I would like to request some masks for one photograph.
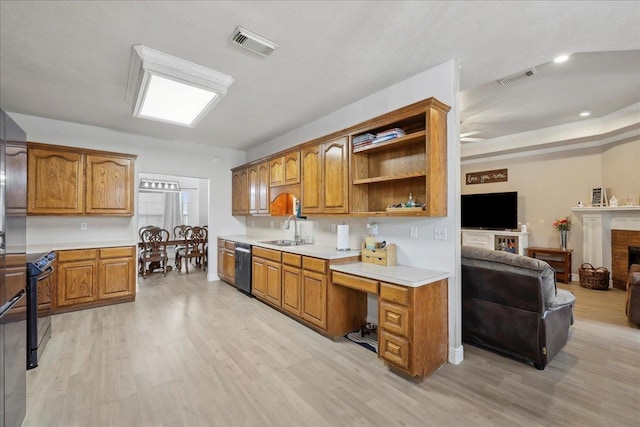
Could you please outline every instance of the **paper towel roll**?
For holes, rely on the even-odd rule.
[[[337,250],[349,250],[349,225],[343,224],[345,225],[337,225]]]

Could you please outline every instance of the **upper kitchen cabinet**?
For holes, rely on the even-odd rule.
[[[133,195],[131,190],[133,186],[133,178],[134,158],[115,155],[95,155],[87,154],[85,158],[86,164],[86,195],[85,206],[87,214],[108,215],[133,215]]]
[[[348,145],[346,136],[323,143],[306,147],[301,150],[302,176],[302,213],[313,213],[336,214],[348,213]]]
[[[133,182],[135,156],[125,154],[111,153],[35,143],[28,143],[27,215],[90,215],[113,216],[133,216]]]
[[[247,215],[249,212],[249,197],[248,193],[249,189],[248,174],[247,168],[243,168],[232,171],[232,215]]]
[[[432,98],[422,101],[367,121],[351,132],[352,145],[351,170],[352,181],[351,192],[351,213],[370,216],[377,215],[410,215],[440,217],[447,215],[447,112],[451,108]],[[413,200],[420,205],[411,209],[403,208],[394,208],[393,206],[407,201],[409,194],[413,195]],[[393,137],[385,140],[385,135]]]
[[[299,159],[300,155],[300,151],[294,151],[281,156],[279,156],[270,160],[270,187],[276,187],[285,185],[300,184],[300,164]]]
[[[27,148],[24,143],[18,144],[8,141],[6,147],[5,158],[6,178],[6,183],[5,187],[6,191],[5,195],[6,215],[25,215],[27,208]]]
[[[247,170],[248,178],[248,214],[269,214],[270,210],[269,209],[269,161],[266,161],[259,164],[249,166]]]

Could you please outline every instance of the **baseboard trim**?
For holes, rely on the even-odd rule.
[[[458,347],[450,347],[449,350],[449,354],[448,361],[453,364],[457,365],[461,363],[464,358],[464,354],[463,347],[462,345]]]

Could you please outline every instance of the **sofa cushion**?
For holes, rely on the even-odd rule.
[[[555,272],[551,266],[546,262],[541,260],[502,251],[496,251],[482,248],[466,246],[461,246],[462,264],[468,266],[490,268],[496,270],[540,278],[545,307],[551,307],[557,304],[557,296]]]

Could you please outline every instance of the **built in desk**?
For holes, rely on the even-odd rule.
[[[573,250],[571,249],[563,250],[559,248],[528,247],[527,250],[527,256],[545,261],[556,270],[556,280],[568,283],[571,281],[571,258]]]

